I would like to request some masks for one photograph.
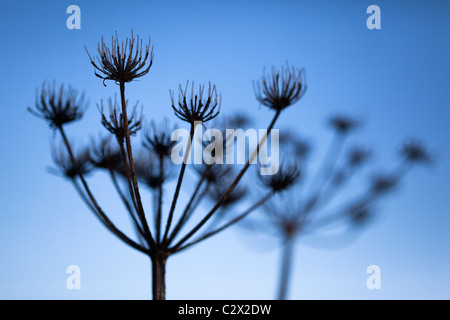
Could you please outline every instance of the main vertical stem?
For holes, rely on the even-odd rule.
[[[123,121],[123,125],[125,130],[125,139],[127,150],[128,160],[131,173],[131,178],[133,186],[135,199],[137,206],[137,212],[138,216],[141,221],[145,233],[151,248],[155,244],[147,222],[145,217],[138,185],[136,172],[133,157],[131,145],[130,134],[128,124],[128,120],[126,104],[125,93],[125,83],[120,81],[120,90],[122,110]]]
[[[278,300],[286,300],[291,273],[292,266],[294,241],[292,238],[286,238],[283,244],[281,263],[280,276],[279,283],[278,296]]]
[[[152,286],[153,300],[165,300],[165,272],[166,266],[167,256],[156,253],[151,257],[152,265]]]

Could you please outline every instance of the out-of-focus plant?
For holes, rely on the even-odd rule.
[[[142,135],[142,148],[138,151],[132,141],[145,124],[142,115],[137,109],[137,103],[133,108],[129,105],[125,92],[126,86],[149,73],[154,60],[153,48],[149,42],[144,45],[142,39],[132,35],[124,41],[119,41],[116,33],[109,47],[102,39],[98,46],[97,56],[93,56],[87,51],[96,76],[102,79],[104,86],[111,79],[119,88],[119,101],[111,99],[107,100],[107,107],[101,102],[98,106],[101,115],[100,122],[110,135],[92,141],[89,148],[76,152],[66,133],[66,126],[82,118],[86,109],[85,98],[72,88],[58,87],[44,83],[37,95],[35,107],[27,109],[34,115],[44,120],[54,132],[62,138],[62,146],[53,152],[57,173],[71,181],[82,200],[103,225],[113,234],[129,246],[148,256],[152,266],[152,291],[154,299],[163,300],[166,296],[166,262],[169,257],[209,238],[239,221],[264,203],[278,191],[271,189],[240,215],[217,227],[211,222],[223,209],[230,208],[244,197],[246,190],[239,184],[251,165],[252,159],[258,154],[260,147],[267,139],[280,115],[304,95],[306,88],[302,70],[287,66],[279,70],[273,69],[271,75],[264,75],[261,81],[256,83],[258,101],[274,113],[266,132],[245,164],[239,167],[215,164],[193,167],[198,177],[188,201],[184,205],[179,201],[191,148],[198,123],[207,126],[209,121],[220,118],[221,97],[214,85],[200,85],[197,92],[193,84],[179,85],[178,94],[170,93],[171,107],[176,117],[188,125],[190,134],[183,161],[179,166],[178,177],[174,172],[177,168],[170,159],[174,143],[171,138],[173,128],[166,119],[161,125],[151,121]],[[114,187],[135,230],[135,236],[125,234],[109,217],[97,200],[88,182],[87,175],[99,170],[106,172]],[[151,214],[144,210],[142,186],[146,186],[152,195],[153,210]],[[172,179],[176,180],[168,211],[164,206],[167,182]],[[215,201],[205,214],[197,210],[205,194]],[[233,118],[237,125],[244,119]],[[195,238],[203,229],[207,232]]]
[[[277,194],[259,208],[258,212],[242,223],[246,230],[265,236],[270,235],[279,239],[282,250],[280,265],[277,299],[283,300],[288,297],[288,288],[291,276],[295,245],[300,237],[305,235],[324,236],[332,234],[333,237],[346,235],[349,228],[361,227],[367,224],[376,213],[379,203],[396,188],[414,166],[432,163],[432,158],[424,145],[416,140],[408,140],[399,147],[399,162],[392,170],[380,172],[375,170],[372,160],[373,150],[365,146],[349,145],[347,141],[360,125],[360,121],[348,116],[336,115],[329,118],[328,124],[334,133],[333,138],[321,164],[313,169],[308,164],[312,147],[310,143],[293,131],[284,131],[280,138],[280,156],[285,160],[277,174],[272,176],[259,176],[262,188],[267,192]],[[232,209],[227,215],[233,216]]]

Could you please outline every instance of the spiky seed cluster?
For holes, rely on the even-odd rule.
[[[300,177],[301,171],[296,164],[281,164],[277,173],[273,175],[259,175],[260,179],[264,186],[271,189],[275,192],[280,192],[287,189],[292,186],[298,181]]]
[[[108,80],[112,80],[118,83],[126,83],[143,76],[148,73],[153,62],[153,47],[150,47],[150,37],[148,43],[144,47],[142,39],[138,36],[135,38],[131,30],[131,38],[126,38],[125,41],[119,42],[117,33],[112,38],[110,49],[106,44],[102,38],[97,50],[99,56],[92,58],[87,49],[85,48],[91,62],[95,69],[95,75],[104,81]]]
[[[151,189],[156,189],[160,187],[168,177],[168,170],[162,173],[160,172],[159,159],[154,153],[149,153],[144,156],[140,156],[135,163],[137,177]]]
[[[354,206],[349,209],[347,213],[349,218],[353,224],[357,225],[362,225],[366,223],[371,217],[372,213],[372,208],[370,207],[358,204],[359,205]]]
[[[117,148],[112,146],[111,141],[111,136],[100,139],[98,142],[92,141],[90,150],[91,156],[91,163],[97,168],[111,170],[122,171],[123,162],[121,153]]]
[[[272,68],[271,74],[268,75],[264,74],[259,82],[254,83],[254,86],[256,98],[261,104],[274,110],[279,112],[300,100],[306,92],[306,84],[304,78],[304,69],[297,69],[288,65],[287,65],[279,70]]]
[[[58,148],[58,151],[54,146],[52,149],[52,157],[57,169],[51,169],[51,171],[71,180],[75,179],[79,174],[84,175],[88,174],[92,169],[90,159],[91,161],[89,149],[83,149],[78,152],[74,155],[74,162],[68,153],[65,148]]]
[[[221,165],[214,163],[210,165],[204,164],[194,167],[194,170],[210,184],[213,185],[223,184],[224,180],[229,177],[233,170],[232,166],[225,165]]]
[[[110,98],[108,101],[109,110],[109,114],[107,117],[104,112],[103,102],[102,100],[98,108],[101,114],[101,122],[104,127],[110,132],[114,134],[119,143],[122,144],[125,138],[125,130],[123,116],[121,109],[118,105],[115,98],[114,101]],[[142,114],[140,115],[137,114],[137,107],[138,103],[137,102],[133,109],[131,115],[127,116],[128,121],[129,135],[135,135],[142,127]],[[125,103],[128,104],[128,101]]]
[[[405,142],[401,148],[400,149],[401,156],[407,161],[413,163],[423,163],[427,164],[432,162],[431,156],[430,155],[423,144],[421,142],[414,140],[410,140],[406,142]]]
[[[78,95],[77,91],[69,86],[66,90],[62,84],[57,90],[55,83],[51,84],[44,82],[39,93],[38,91],[36,95],[35,110],[29,107],[28,111],[34,115],[46,121],[50,128],[55,129],[60,128],[65,124],[81,119],[87,106],[83,94]]]
[[[174,92],[170,91],[172,105],[175,115],[181,120],[193,124],[197,121],[206,122],[213,119],[218,115],[220,111],[221,97],[217,93],[215,85],[211,86],[210,82],[208,86],[207,96],[204,98],[205,89],[205,85],[200,85],[198,93],[194,94],[194,83],[191,84],[190,97],[188,94],[189,80],[184,89],[180,84],[179,88],[178,101],[175,102]]]
[[[176,127],[171,128],[168,119],[165,118],[159,126],[152,120],[147,130],[145,131],[143,139],[143,146],[148,150],[160,156],[165,157],[170,156],[172,149],[176,142],[171,139],[172,132]]]
[[[372,178],[372,182],[371,189],[372,193],[378,195],[383,194],[392,190],[393,190],[396,185],[397,185],[398,181],[397,177],[396,177],[391,174],[378,174]]]
[[[347,162],[350,167],[358,167],[368,161],[371,155],[371,151],[366,148],[362,147],[354,147],[349,151],[348,155]]]
[[[222,205],[222,208],[228,208],[234,204],[244,199],[248,193],[248,191],[245,187],[239,186],[234,189],[224,201]],[[214,202],[216,202],[220,200],[223,196],[227,190],[227,185],[221,184],[217,184],[208,191],[208,195],[210,199]]]
[[[342,115],[335,115],[330,118],[329,121],[330,126],[336,131],[336,133],[343,135],[347,134],[352,131],[358,127],[360,123],[358,120],[350,118],[350,117]]]

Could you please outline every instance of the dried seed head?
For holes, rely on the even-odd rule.
[[[240,185],[234,189],[222,203],[222,208],[228,208],[237,203],[245,198],[248,193],[247,189],[241,185]],[[228,186],[227,184],[216,184],[208,190],[208,197],[215,203],[222,199],[223,196],[227,190]]]
[[[57,90],[55,83],[51,84],[48,84],[44,82],[39,93],[37,90],[36,98],[35,109],[28,107],[28,111],[34,115],[46,121],[50,128],[55,129],[60,128],[65,124],[81,119],[87,106],[83,94],[79,95],[76,90],[69,86],[66,90],[62,84]]]
[[[254,87],[256,98],[261,104],[274,110],[279,112],[300,100],[306,92],[306,84],[304,78],[304,69],[297,69],[286,64],[286,67],[282,66],[281,70],[277,70],[273,67],[270,75],[264,74],[259,82],[254,82]]]
[[[205,86],[199,86],[198,94],[194,94],[194,83],[192,83],[190,95],[189,97],[188,94],[189,80],[186,84],[185,89],[180,85],[179,88],[178,101],[175,103],[174,92],[170,92],[172,107],[177,117],[183,121],[193,124],[196,122],[206,122],[215,118],[220,113],[221,96],[217,94],[217,91],[215,85],[211,86],[209,82],[207,96],[204,97]]]
[[[169,121],[166,117],[159,126],[152,120],[144,134],[143,139],[143,146],[148,150],[160,156],[169,157],[171,153],[172,149],[176,142],[177,141],[172,141],[172,132],[177,127],[170,127]]]
[[[414,140],[407,141],[401,146],[400,151],[401,156],[407,161],[411,163],[415,163],[428,164],[432,162],[432,157],[428,152],[425,147],[421,142]]]
[[[233,167],[229,165],[222,165],[214,163],[210,165],[203,163],[202,165],[194,166],[194,170],[210,184],[213,185],[224,185],[224,180],[228,178],[233,171]]]
[[[91,163],[96,167],[101,169],[114,170],[119,172],[123,171],[123,160],[120,151],[117,147],[112,146],[111,140],[111,136],[102,138],[97,141],[92,141],[90,150],[91,156]]]
[[[109,113],[108,117],[105,115],[104,110],[103,101],[97,106],[101,114],[101,122],[104,127],[110,132],[114,134],[119,144],[123,144],[125,137],[125,133],[124,118],[120,107],[118,107],[116,97],[113,102],[112,98],[108,99]],[[137,109],[138,101],[132,111],[131,115],[128,115],[128,125],[130,136],[135,134],[142,128],[142,119],[143,121],[142,112],[139,116],[136,111]],[[126,105],[128,105],[128,101],[126,101]]]
[[[393,190],[397,185],[398,183],[398,178],[391,174],[381,174],[383,173],[376,175],[372,178],[371,186],[371,190],[373,194],[377,195],[381,195]]]
[[[361,226],[367,223],[373,215],[373,208],[369,207],[366,205],[357,205],[350,208],[347,213],[349,218],[353,224],[357,226]]]
[[[125,41],[119,42],[117,33],[113,36],[110,48],[106,45],[102,37],[101,41],[98,45],[97,51],[99,56],[92,58],[85,46],[85,48],[91,62],[95,69],[95,75],[104,81],[108,80],[112,80],[118,83],[124,83],[132,81],[147,74],[153,62],[153,47],[150,47],[150,37],[147,45],[143,46],[143,41],[138,36],[135,38],[131,30],[131,38],[126,38]]]
[[[362,165],[366,162],[368,161],[371,156],[371,152],[369,149],[362,147],[353,147],[349,152],[347,156],[347,162],[350,167],[358,167]]]
[[[167,169],[163,172],[160,172],[161,167],[160,164],[160,158],[153,153],[145,153],[145,155],[141,155],[137,158],[135,162],[136,172],[138,179],[151,189],[156,189],[160,187],[169,177],[169,172]]]
[[[350,117],[342,115],[335,115],[330,118],[329,121],[330,126],[335,130],[337,134],[343,135],[347,134],[358,127],[361,123],[359,121]]]
[[[292,186],[299,181],[301,171],[296,164],[281,164],[278,171],[276,175],[259,175],[260,179],[264,186],[273,190],[273,192],[280,192],[288,189]]]
[[[50,168],[51,172],[62,176],[68,179],[72,180],[76,178],[79,174],[86,175],[92,171],[90,153],[88,148],[82,149],[74,154],[74,161],[72,161],[70,155],[65,148],[61,146],[58,149],[54,146],[52,146],[52,157],[55,164],[57,168]]]

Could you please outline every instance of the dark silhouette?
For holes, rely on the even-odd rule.
[[[283,300],[287,298],[289,283],[291,277],[295,243],[300,236],[311,234],[319,236],[321,231],[334,232],[333,236],[344,236],[348,228],[361,227],[367,224],[376,212],[378,204],[397,187],[400,182],[416,164],[430,164],[432,160],[424,145],[416,140],[411,140],[404,142],[399,150],[400,162],[393,170],[386,172],[378,172],[370,168],[370,159],[374,152],[364,146],[354,146],[346,147],[346,141],[361,124],[357,119],[343,115],[331,116],[328,123],[334,133],[334,137],[318,170],[310,175],[308,163],[311,145],[294,132],[285,132],[280,138],[280,154],[284,154],[287,160],[275,176],[260,176],[261,186],[270,193],[277,193],[279,197],[273,197],[259,208],[259,214],[254,214],[240,225],[247,230],[265,235],[274,235],[279,239],[282,250],[280,262],[279,281],[277,298]],[[345,192],[351,181],[363,175],[368,170],[373,172],[367,181],[360,182],[358,191],[346,195]],[[234,216],[231,209],[226,215]]]
[[[170,159],[173,143],[170,138],[172,129],[167,120],[161,125],[151,123],[143,135],[143,149],[137,152],[130,139],[143,127],[142,115],[137,112],[137,105],[130,110],[125,93],[126,85],[148,74],[153,63],[153,47],[149,43],[144,46],[142,40],[132,35],[121,43],[116,35],[108,47],[102,39],[97,50],[98,56],[91,56],[87,50],[95,75],[103,80],[104,86],[109,79],[119,86],[120,101],[108,99],[108,111],[100,102],[101,123],[111,135],[92,141],[89,148],[76,153],[66,134],[65,125],[81,119],[86,107],[83,96],[70,88],[49,86],[44,83],[37,97],[35,108],[28,108],[31,113],[45,120],[49,127],[62,137],[63,145],[60,151],[54,151],[54,159],[59,173],[70,181],[87,206],[105,227],[126,244],[148,256],[152,265],[152,290],[154,299],[165,299],[165,274],[167,258],[172,255],[209,238],[239,221],[271,198],[278,191],[272,189],[241,214],[215,228],[213,217],[220,216],[222,208],[229,208],[246,194],[245,188],[239,186],[250,165],[252,159],[258,154],[261,144],[265,142],[280,115],[290,106],[300,100],[306,89],[301,70],[288,66],[280,71],[273,69],[271,75],[263,77],[261,81],[256,83],[258,101],[273,111],[274,115],[265,135],[257,145],[246,162],[238,171],[225,165],[209,165],[194,169],[198,179],[189,200],[181,211],[176,211],[181,205],[178,200],[186,170],[186,162],[199,120],[203,125],[220,116],[221,99],[214,85],[202,86],[196,91],[193,84],[179,87],[178,98],[171,92],[171,106],[177,118],[189,124],[190,138],[183,162],[180,167],[169,211],[164,213],[163,204],[166,182],[174,177],[173,173],[176,169]],[[112,222],[97,201],[87,181],[87,174],[101,169],[108,173],[136,232],[135,238],[125,234]],[[204,215],[200,216],[189,230],[183,232],[205,195],[210,195],[210,199],[214,199],[212,208]],[[154,197],[153,223],[149,223],[150,216],[144,212],[140,184],[147,186]],[[242,123],[243,118],[235,117],[234,124]],[[205,233],[194,239],[195,235],[203,229]],[[287,183],[282,178],[278,184]]]

